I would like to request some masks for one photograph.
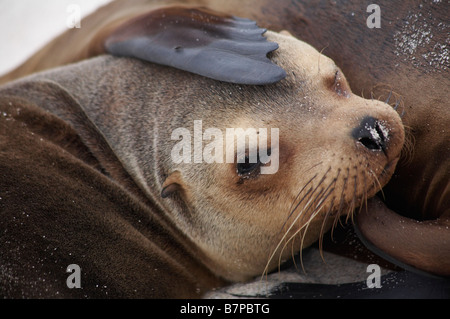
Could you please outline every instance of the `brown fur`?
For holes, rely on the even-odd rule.
[[[35,82],[16,87],[22,94],[26,91],[30,96],[2,95],[0,101],[2,113],[0,121],[0,146],[1,196],[0,203],[2,238],[2,268],[0,278],[0,296],[11,298],[109,298],[170,297],[189,298],[196,297],[216,286],[223,285],[223,281],[219,279],[197,261],[200,252],[162,216],[155,215],[153,206],[133,188],[125,187],[129,178],[117,158],[108,156],[107,144],[99,133],[77,125],[75,120],[67,122],[43,110],[42,105],[50,105],[73,116],[83,115],[77,102],[57,84],[45,82]],[[68,289],[65,283],[67,278],[66,267],[73,263],[81,265],[81,289]],[[83,132],[93,135],[80,137]],[[163,251],[154,247],[165,247]]]
[[[300,1],[279,0],[276,6],[264,1],[205,1],[197,0],[175,1],[143,0],[114,1],[83,20],[83,28],[69,30],[43,48],[23,65],[0,79],[0,83],[48,68],[81,60],[104,52],[103,41],[117,26],[130,18],[148,10],[177,3],[207,6],[213,9],[256,20],[260,26],[276,31],[287,30],[333,59],[341,68],[349,81],[353,91],[366,97],[386,98],[392,89],[402,98],[404,108],[400,107],[399,112],[405,112],[403,119],[405,126],[412,130],[414,150],[407,163],[398,167],[397,172],[385,191],[389,205],[406,215],[416,218],[435,218],[442,215],[449,206],[448,181],[448,167],[439,159],[449,157],[449,147],[442,144],[449,140],[446,122],[437,119],[448,119],[447,95],[448,79],[446,75],[449,62],[438,57],[430,63],[424,60],[423,54],[438,54],[435,47],[445,43],[448,26],[445,22],[448,15],[448,7],[443,3],[400,2],[384,1],[378,2],[382,10],[383,26],[379,29],[368,29],[364,20],[370,15],[365,11],[370,1],[351,3],[327,3],[320,1],[310,1],[306,4]],[[423,39],[417,49],[408,52],[405,38],[414,38],[413,31],[424,27],[423,23],[428,18],[430,37]],[[431,176],[440,180],[430,181]],[[435,159],[428,161],[430,154]],[[443,185],[436,188],[431,185]]]
[[[260,26],[276,30],[288,30],[296,36],[308,42],[335,60],[344,72],[354,91],[364,96],[385,99],[391,90],[402,99],[398,112],[404,112],[403,121],[411,134],[409,144],[414,143],[411,151],[404,154],[391,181],[383,191],[384,200],[393,210],[411,218],[422,220],[439,217],[441,222],[448,222],[450,199],[448,183],[450,179],[448,161],[442,160],[450,157],[448,122],[449,114],[448,101],[448,61],[439,57],[439,47],[446,42],[448,7],[443,3],[421,2],[377,1],[381,8],[382,29],[370,29],[366,27],[365,20],[369,14],[365,11],[370,2],[340,3],[317,1],[298,1],[280,0],[275,7],[270,1],[209,1],[191,0],[182,3],[207,5],[211,8],[257,20]],[[168,1],[128,0],[113,2],[85,19],[81,29],[70,30],[44,48],[21,67],[0,80],[4,82],[40,70],[80,60],[103,53],[102,42],[114,28],[131,17],[158,6],[173,3]],[[393,235],[389,228],[378,227],[376,233],[370,225],[374,221],[361,215],[358,221],[362,229],[367,229],[366,235],[376,245]],[[427,243],[434,243],[434,248],[439,249],[442,233],[433,231],[425,224]],[[424,236],[410,232],[411,236],[403,236],[403,248],[413,250],[411,242],[420,243]],[[433,263],[434,269],[424,265],[428,272],[442,273],[447,271],[439,261]],[[415,258],[409,262],[420,269],[428,260]],[[421,41],[415,50],[407,40],[413,41],[414,37]],[[372,215],[383,214],[383,209],[371,211]],[[394,250],[390,254],[402,253]]]
[[[390,91],[402,99],[398,112],[405,114],[402,119],[410,134],[408,145],[413,144],[412,151],[405,152],[392,179],[383,191],[383,197],[387,205],[398,213],[413,219],[422,220],[439,218],[448,220],[450,214],[449,161],[442,160],[450,157],[448,121],[449,116],[448,99],[448,59],[445,54],[445,45],[447,41],[449,8],[444,2],[400,1],[378,1],[381,11],[382,25],[380,29],[370,29],[365,25],[368,14],[365,9],[373,1],[342,2],[278,0],[276,6],[269,0],[246,1],[197,0],[175,1],[141,0],[123,0],[110,3],[84,20],[83,29],[70,30],[44,48],[20,68],[1,80],[5,81],[46,68],[76,61],[104,52],[101,43],[116,26],[131,17],[159,6],[177,3],[208,6],[213,9],[257,20],[259,25],[276,31],[287,30],[333,59],[343,70],[354,92],[363,96],[386,99]],[[391,234],[381,231],[373,239],[389,238]],[[434,237],[436,233],[429,231],[425,236]],[[438,262],[434,272],[441,272]],[[414,261],[415,266],[420,268],[420,261]],[[422,241],[420,236],[409,240]],[[440,242],[438,236],[432,242]],[[365,223],[361,217],[358,223]],[[397,102],[392,98],[392,106]],[[73,46],[67,50],[68,43]]]
[[[267,32],[268,39],[278,43],[280,47],[270,58],[287,71],[288,77],[277,84],[264,86],[244,86],[219,82],[189,73],[132,59],[103,56],[13,82],[2,89],[5,128],[3,134],[9,143],[2,155],[2,169],[7,177],[0,185],[14,185],[0,202],[3,206],[3,222],[11,224],[23,211],[36,218],[23,229],[6,227],[11,245],[11,264],[6,265],[9,276],[1,278],[7,282],[2,295],[55,296],[56,292],[70,295],[64,280],[49,280],[56,270],[46,262],[50,259],[57,261],[59,271],[71,263],[79,263],[87,277],[84,289],[71,296],[100,296],[106,291],[110,297],[198,296],[207,289],[223,284],[224,280],[242,281],[274,268],[292,254],[285,244],[301,249],[316,241],[338,216],[349,212],[373,195],[389,180],[399,156],[404,137],[403,128],[399,117],[389,106],[378,101],[365,100],[348,92],[344,96],[338,88],[350,88],[334,62],[308,45],[289,36]],[[191,128],[195,119],[202,119],[204,128],[251,127],[275,127],[280,129],[280,169],[276,174],[244,179],[236,175],[236,164],[174,164],[170,158],[172,130],[178,127]],[[351,132],[368,115],[384,122],[389,131],[386,153],[371,151],[356,141]],[[38,274],[25,272],[31,266],[46,270],[49,291],[28,291],[25,283],[35,281]],[[30,118],[45,115],[43,129],[49,135],[36,134],[29,125]],[[53,142],[54,126],[66,128],[67,134]],[[178,185],[167,197],[161,199],[161,193],[169,185]],[[25,257],[41,250],[46,255],[35,260]],[[22,247],[15,237],[33,239]],[[32,113],[22,121],[18,120],[24,111]],[[21,105],[15,105],[18,95],[22,100]]]

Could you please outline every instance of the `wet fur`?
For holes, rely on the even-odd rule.
[[[421,183],[409,179],[412,173],[422,169],[421,154],[439,154],[446,151],[442,149],[438,152],[429,149],[433,146],[433,131],[428,135],[422,119],[424,114],[446,114],[445,99],[431,101],[430,97],[441,96],[445,89],[446,80],[438,80],[439,76],[430,68],[423,70],[415,76],[417,69],[402,61],[393,76],[388,69],[394,69],[394,64],[400,62],[400,58],[390,55],[392,51],[383,49],[383,53],[377,54],[379,41],[374,40],[383,33],[376,33],[354,25],[340,28],[330,27],[324,22],[329,20],[327,8],[322,8],[320,3],[313,2],[306,8],[301,2],[293,3],[289,1],[281,3],[276,7],[266,6],[259,4],[249,3],[248,7],[234,5],[231,1],[226,4],[210,1],[211,6],[234,13],[258,18],[266,26],[271,26],[276,29],[285,29],[320,48],[325,48],[325,53],[336,59],[349,79],[355,92],[372,92],[368,95],[385,100],[392,88],[382,90],[381,95],[378,87],[373,87],[376,82],[387,82],[395,85],[395,92],[402,95],[402,101],[398,109],[406,125],[407,141],[396,178],[391,185],[383,191],[391,205],[406,215],[430,218],[444,214],[442,207],[448,206],[444,200],[436,201],[444,205],[426,207],[422,198],[432,196],[431,190],[424,188],[420,196],[410,196],[410,189],[421,187]],[[73,42],[85,53],[80,54],[72,50],[65,50],[66,46],[58,45],[58,41],[64,41],[64,36],[46,48],[22,68],[3,79],[3,81],[53,65],[64,64],[97,54],[103,50],[88,48],[82,44],[93,40],[84,36]],[[380,4],[383,8],[389,6],[382,14],[393,14],[404,17],[410,9],[418,7],[418,3],[406,5],[406,9],[400,4],[387,3]],[[115,7],[118,13],[125,2],[118,2],[105,9],[99,14],[86,21],[94,21],[98,18],[105,22],[99,30],[115,18],[109,14],[109,10]],[[158,2],[136,1],[133,9],[126,3],[127,10],[123,11],[123,16],[132,15],[133,10],[140,12],[145,8],[152,8]],[[336,15],[343,14],[364,9],[367,5],[350,6],[339,6]],[[364,46],[354,47],[355,37],[369,40]],[[55,50],[63,50],[57,56],[59,60],[44,58]],[[414,84],[402,80],[405,74],[414,79]],[[388,48],[392,47],[387,36],[384,43]],[[359,52],[361,48],[374,54],[370,55]],[[331,37],[336,37],[337,40],[324,45]],[[432,176],[434,171],[432,167],[425,170]],[[434,13],[435,18],[445,11],[441,10]],[[435,5],[424,4],[426,10]],[[287,11],[283,9],[290,6],[296,7]],[[93,28],[86,28],[82,31],[90,30],[95,35]],[[342,52],[342,43],[348,43],[344,47],[345,53]],[[387,66],[384,68],[376,68],[372,65]],[[434,40],[439,39],[439,34],[435,34]],[[98,43],[101,37],[95,34]],[[363,35],[364,32],[371,32],[370,35]],[[437,157],[446,157],[444,153]],[[394,32],[400,27],[393,27]],[[101,32],[108,33],[107,28]],[[292,212],[292,220],[296,213]],[[419,89],[422,85],[426,90]],[[434,116],[436,120],[442,117]],[[428,80],[430,76],[435,79]],[[368,74],[367,67],[371,70]]]
[[[171,68],[152,64],[133,59],[103,56],[20,80],[2,88],[7,113],[14,118],[14,109],[8,108],[8,96],[17,97],[46,110],[75,130],[95,165],[86,168],[84,163],[75,164],[74,171],[86,169],[98,179],[110,184],[107,196],[138,205],[132,213],[123,210],[121,205],[111,208],[114,213],[105,220],[115,228],[125,224],[126,230],[115,239],[121,243],[115,252],[136,251],[145,260],[152,256],[153,263],[130,264],[121,258],[112,268],[108,263],[112,258],[110,248],[102,252],[111,233],[104,229],[102,211],[94,211],[76,224],[90,230],[90,220],[99,227],[97,231],[83,233],[89,248],[72,245],[59,251],[67,253],[63,260],[70,262],[70,254],[83,255],[86,272],[101,276],[89,279],[84,294],[98,296],[105,291],[111,296],[169,296],[172,284],[182,282],[183,287],[173,296],[198,296],[205,291],[223,284],[223,280],[242,281],[277,267],[278,260],[268,260],[272,251],[284,260],[290,256],[278,243],[291,240],[300,244],[297,249],[306,247],[317,240],[329,228],[337,213],[350,213],[366,196],[373,196],[388,180],[393,171],[393,165],[385,177],[378,166],[397,161],[403,141],[403,130],[400,119],[390,107],[378,101],[364,100],[354,95],[342,97],[332,88],[336,67],[331,59],[321,56],[319,69],[317,65],[319,53],[310,46],[291,37],[269,32],[265,36],[281,45],[271,56],[274,62],[290,71],[286,80],[270,86],[243,86],[220,82]],[[192,126],[192,120],[201,118],[205,127],[280,127],[283,150],[280,154],[280,171],[275,175],[241,181],[233,164],[174,164],[169,157],[173,142],[170,138],[171,128]],[[388,121],[392,131],[389,158],[374,153],[357,144],[348,132],[367,114]],[[53,215],[58,213],[58,202],[69,194],[57,191],[54,200],[36,193],[33,198],[43,199],[41,204],[50,207]],[[45,237],[60,242],[66,232],[47,232],[52,223],[43,223]],[[178,185],[170,196],[162,198],[161,193],[168,183]],[[91,189],[83,182],[72,195],[78,197]],[[336,148],[330,158],[318,156],[319,149],[329,151],[331,145]],[[79,219],[78,210],[65,209],[68,218]],[[15,295],[24,287],[8,287],[5,295]],[[140,280],[123,279],[121,274],[136,273]],[[100,290],[92,289],[99,282],[105,282],[110,289]],[[87,213],[95,199],[83,203],[82,212]],[[158,272],[166,263],[172,270],[165,271],[162,277]],[[13,206],[5,206],[4,214],[14,214]],[[75,153],[69,163],[78,163],[79,154]],[[332,124],[336,131],[330,135],[326,124]],[[377,178],[363,171],[377,170]],[[63,94],[69,101],[51,98]],[[53,170],[41,170],[42,175],[53,174]],[[35,250],[31,244],[21,255]],[[337,121],[332,112],[338,112],[342,118]],[[64,153],[67,146],[58,144],[59,150]],[[152,240],[154,228],[161,234]],[[350,155],[343,156],[340,149],[347,149]],[[51,165],[51,160],[41,163],[40,167]],[[341,159],[331,166],[333,156]],[[138,222],[147,219],[144,229]],[[305,96],[309,97],[303,106],[300,102]],[[64,287],[65,281],[61,281],[56,289]],[[129,220],[133,214],[142,218]],[[94,270],[96,263],[102,273]],[[56,292],[50,287],[49,296]],[[98,239],[104,233],[105,240]],[[32,291],[26,296],[35,296]],[[342,86],[346,85],[342,75]]]

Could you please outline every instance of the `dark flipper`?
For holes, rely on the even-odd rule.
[[[272,42],[268,42],[262,35],[266,30],[258,27],[254,21],[214,12],[206,9],[177,7],[170,7],[149,12],[127,22],[119,27],[106,39],[105,46],[107,52],[119,56],[126,56],[173,67],[218,80],[235,83],[260,85],[273,83],[283,79],[286,75],[284,70],[270,61],[267,57],[268,53],[277,49],[278,45]]]

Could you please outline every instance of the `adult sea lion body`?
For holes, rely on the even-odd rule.
[[[399,157],[404,138],[403,126],[399,117],[387,104],[374,100],[366,100],[352,94],[343,75],[333,62],[308,45],[288,35],[267,32],[267,38],[280,46],[270,56],[272,61],[286,71],[286,78],[274,84],[260,86],[225,83],[169,67],[152,64],[135,59],[103,56],[29,77],[6,85],[1,89],[2,103],[1,204],[2,220],[2,253],[1,294],[7,297],[192,297],[230,281],[242,281],[272,269],[291,254],[290,245],[295,249],[306,247],[319,238],[341,214],[350,213],[389,180]],[[266,142],[266,153],[279,153],[279,169],[273,174],[259,174],[268,163],[175,163],[171,158],[173,130],[181,127],[191,131],[195,120],[202,120],[204,128],[258,128],[260,139]],[[76,263],[82,268],[82,289],[67,289],[65,268]],[[279,128],[279,140],[273,135],[263,137],[262,128]]]
[[[407,128],[410,147],[406,150],[393,178],[383,191],[384,201],[390,209],[414,221],[437,220],[437,225],[447,225],[450,213],[450,171],[449,166],[450,148],[448,93],[449,81],[448,72],[449,62],[448,53],[449,5],[441,1],[378,1],[380,28],[368,28],[367,19],[375,11],[367,10],[372,1],[355,2],[293,1],[281,0],[275,5],[269,1],[201,1],[175,1],[188,5],[200,5],[224,12],[253,19],[261,25],[275,31],[286,30],[320,50],[336,61],[346,75],[354,92],[367,97],[372,96],[385,100],[393,93],[392,103],[400,98],[402,102],[398,109],[400,113],[404,113],[402,120]],[[21,67],[4,77],[3,81],[46,68],[76,61],[105,52],[104,41],[113,30],[122,23],[148,10],[174,3],[170,1],[128,0],[112,2],[85,19],[81,29],[68,31],[44,48]],[[450,275],[450,250],[450,232],[434,232],[432,226],[416,222],[415,227],[423,226],[423,236],[403,236],[398,249],[389,250],[389,254],[407,264],[439,275]],[[356,220],[375,246],[387,246],[383,238],[393,238],[386,228],[363,226],[369,220],[362,213]],[[436,247],[416,253],[423,258],[403,256],[402,251],[408,251],[419,245],[411,245],[411,241],[421,242],[424,235]],[[392,221],[397,223],[399,216],[394,214]],[[73,46],[70,50],[66,49],[68,42]],[[375,217],[378,211],[371,211],[371,216]],[[407,233],[416,233],[412,227]],[[384,210],[378,210],[381,217]]]

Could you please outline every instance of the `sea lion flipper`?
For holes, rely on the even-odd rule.
[[[450,242],[450,237],[448,231],[449,220],[445,219],[430,221],[419,221],[404,217],[392,211],[378,198],[375,197],[368,200],[367,210],[363,209],[356,217],[355,230],[358,236],[366,247],[378,255],[392,263],[406,270],[424,275],[435,275],[447,277],[450,276],[450,248],[446,243]]]
[[[283,79],[286,75],[285,71],[267,58],[268,53],[277,49],[278,45],[273,42],[269,42],[262,35],[266,30],[258,27],[254,21],[235,17],[219,13],[203,8],[187,8],[175,6],[151,11],[127,22],[118,27],[105,41],[105,47],[107,52],[114,55],[133,57],[152,62],[173,67],[222,81],[243,84],[253,84],[257,85],[273,83]]]

